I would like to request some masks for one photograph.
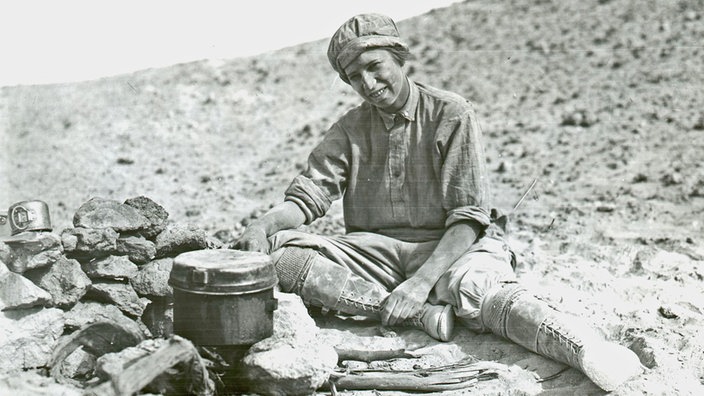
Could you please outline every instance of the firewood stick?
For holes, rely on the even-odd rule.
[[[129,366],[125,368],[123,372],[113,377],[111,381],[107,381],[86,391],[85,395],[99,396],[112,395],[118,396],[134,394],[146,386],[166,370],[180,363],[191,361],[198,358],[196,349],[189,341],[177,336],[173,336],[168,343],[152,353],[139,359]],[[200,377],[200,381],[206,382],[197,385],[193,390],[200,395],[211,395],[215,392],[207,382],[208,375],[205,367],[199,367],[204,372],[196,373],[195,377]]]
[[[470,387],[480,381],[498,378],[499,372],[507,369],[503,365],[480,363],[471,363],[461,362],[456,364],[427,369],[396,371],[392,370],[354,370],[343,373],[333,373],[331,379],[338,390],[390,390],[424,392],[445,391],[463,389]]]

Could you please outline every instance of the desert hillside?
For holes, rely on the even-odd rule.
[[[638,349],[642,361],[651,370],[623,393],[701,394],[704,381],[704,58],[704,1],[567,0],[530,0],[464,2],[398,23],[415,56],[407,67],[412,79],[457,92],[473,101],[479,109],[493,185],[493,203],[508,211],[536,177],[538,184],[513,216],[511,244],[520,256],[519,275],[529,284],[557,303],[606,330],[610,338]],[[317,41],[250,58],[196,62],[73,84],[0,88],[0,209],[20,200],[39,199],[48,202],[56,231],[69,226],[76,208],[93,196],[119,200],[144,195],[163,205],[173,219],[197,224],[226,242],[233,240],[250,219],[280,200],[289,181],[305,166],[306,155],[338,117],[360,101],[354,92],[337,78],[325,58],[326,41]],[[311,226],[318,231],[341,232],[341,217],[335,209],[332,216]]]

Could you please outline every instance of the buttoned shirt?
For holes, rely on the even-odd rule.
[[[471,220],[486,226],[490,221],[487,203],[487,178],[481,131],[472,104],[456,94],[409,80],[410,88],[409,98],[397,114],[388,114],[365,102],[348,112],[329,128],[323,140],[310,154],[307,169],[297,176],[286,191],[286,199],[297,204],[306,216],[306,224],[325,214],[333,201],[343,197],[343,211],[347,232],[362,231],[375,232],[403,240],[417,242],[439,239],[447,227],[459,221]]]

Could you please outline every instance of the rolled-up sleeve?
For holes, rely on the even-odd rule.
[[[321,143],[309,155],[307,169],[295,178],[285,192],[285,200],[293,202],[298,205],[306,216],[306,225],[325,215],[333,202],[341,197],[345,190],[348,171],[349,149],[349,142],[342,129],[336,123],[330,129]]]
[[[442,161],[440,176],[443,206],[447,214],[445,226],[448,227],[457,222],[472,220],[484,226],[490,225],[490,212],[487,207],[486,199],[488,195],[488,177],[486,169],[481,130],[476,118],[474,111],[471,107],[466,109],[463,113],[440,125],[441,130],[438,136],[438,146],[440,150]]]

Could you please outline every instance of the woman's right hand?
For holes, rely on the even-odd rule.
[[[270,246],[266,232],[264,228],[254,223],[247,227],[242,235],[233,245],[234,249],[258,252],[268,254],[270,249]]]

